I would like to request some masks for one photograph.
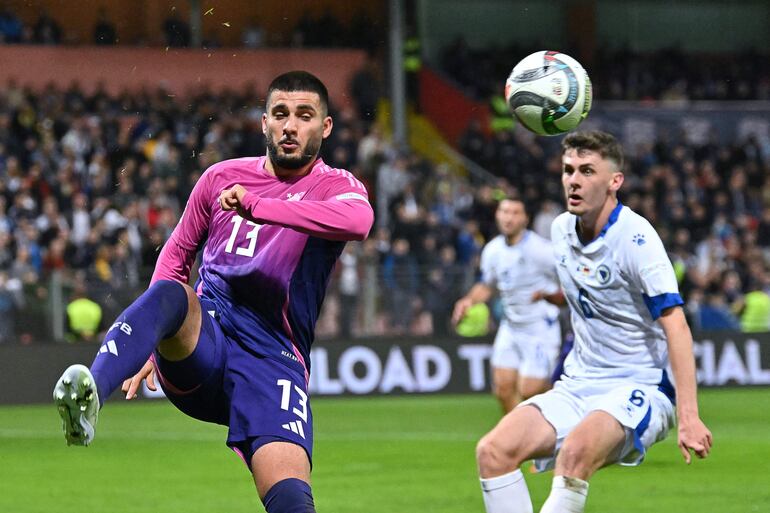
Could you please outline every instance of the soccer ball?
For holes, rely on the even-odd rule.
[[[592,85],[587,73],[579,62],[565,54],[554,51],[539,51],[528,56],[519,62],[513,69],[506,82],[505,91],[505,98],[512,112],[524,127],[539,135],[557,135],[575,129],[587,116],[592,104]]]

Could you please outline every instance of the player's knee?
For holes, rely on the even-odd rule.
[[[557,466],[562,473],[571,477],[581,477],[594,467],[594,463],[592,453],[588,443],[582,440],[567,437],[559,451],[557,462]]]
[[[315,513],[314,503],[310,485],[304,481],[294,478],[289,478],[280,481],[273,485],[267,492],[262,500],[264,506],[267,513]]]
[[[515,392],[512,384],[507,386],[500,384],[494,384],[493,387],[493,393],[497,399],[504,402],[510,401],[514,400]]]
[[[521,388],[521,392],[522,400],[525,400],[537,395],[546,391],[550,388],[550,383],[544,380],[537,380],[536,382],[523,384]]]
[[[516,389],[516,380],[508,376],[494,375],[492,382],[492,390],[494,395],[501,398],[507,396],[513,396]]]
[[[486,434],[478,443],[476,447],[476,457],[479,470],[482,477],[492,477],[504,474],[513,470],[519,466],[520,461],[516,459],[516,453],[505,450],[491,434]]]
[[[177,308],[181,305],[184,305],[186,310],[188,294],[187,289],[193,290],[187,285],[176,281],[163,279],[155,282],[148,288],[144,295],[152,296],[160,301],[160,308],[165,309],[170,309]]]

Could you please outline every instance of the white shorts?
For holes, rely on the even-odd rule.
[[[650,446],[666,437],[669,430],[675,423],[675,408],[671,400],[656,386],[613,381],[608,383],[580,382],[566,378],[555,383],[553,389],[524,401],[519,407],[529,404],[537,406],[544,417],[555,429],[557,438],[555,451],[552,456],[535,460],[535,466],[539,472],[553,468],[557,454],[565,438],[588,413],[599,410],[609,414],[626,428],[626,441],[618,460],[621,465],[635,466],[643,461],[646,451]]]
[[[559,354],[561,342],[561,332],[558,320],[544,320],[525,326],[518,326],[514,327],[505,321],[501,323],[494,342],[491,363],[493,367],[517,370],[521,376],[536,378],[550,378],[556,364]]]

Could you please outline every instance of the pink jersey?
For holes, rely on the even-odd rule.
[[[225,160],[210,167],[195,185],[179,223],[161,251],[152,280],[169,279],[187,283],[198,249],[204,247],[196,291],[200,296],[212,300],[218,307],[217,315],[225,332],[256,353],[286,361],[290,365],[300,365],[309,373],[309,353],[314,335],[314,328],[325,294],[329,277],[346,241],[365,239],[373,223],[373,213],[365,186],[348,171],[329,167],[319,158],[306,176],[280,179],[265,170],[266,156]],[[235,212],[222,210],[218,200],[220,193],[239,183],[248,191],[242,202],[248,213],[243,219]]]

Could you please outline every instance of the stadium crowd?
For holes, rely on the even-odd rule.
[[[647,52],[640,52],[625,48],[598,48],[592,62],[583,62],[590,67],[595,94],[605,100],[653,101],[662,100],[684,102],[691,100],[770,100],[770,61],[756,50],[720,55],[687,53],[676,47]],[[461,36],[441,51],[440,68],[463,88],[467,94],[483,101],[500,91],[499,77],[506,77],[511,72],[511,64],[519,61],[522,56],[544,49],[537,46],[527,47],[513,46],[497,48],[471,48]],[[578,51],[565,48],[564,53],[579,58]]]
[[[208,165],[226,158],[264,153],[264,142],[260,123],[262,108],[254,90],[220,92],[200,91],[183,101],[160,89],[111,97],[100,90],[86,96],[75,83],[65,90],[53,85],[37,94],[10,82],[0,95],[0,335],[4,341],[19,339],[25,342],[50,339],[50,324],[39,320],[49,318],[55,285],[80,299],[85,295],[101,307],[103,323],[114,317],[146,284],[160,248],[171,233],[194,184]],[[352,249],[343,261],[375,259],[393,308],[400,308],[423,289],[416,265],[433,265],[439,274],[432,277],[438,290],[448,284],[440,276],[471,261],[483,239],[476,222],[458,230],[454,228],[456,206],[454,189],[435,193],[443,202],[434,209],[422,201],[423,194],[436,187],[441,174],[413,155],[397,154],[369,122],[360,118],[352,107],[334,113],[336,126],[323,157],[336,166],[351,169],[369,185],[375,202],[379,180],[383,201],[392,206],[392,223],[382,220],[378,231],[365,246]],[[344,286],[359,280],[357,267],[353,274],[342,272],[341,293],[358,294],[358,285]],[[446,182],[463,191],[469,209],[474,203],[472,189],[458,178],[448,176]],[[420,226],[427,218],[436,235],[432,248]],[[437,305],[443,293],[439,290],[424,301]],[[397,318],[409,325],[409,314]],[[377,175],[392,176],[392,180],[377,179]],[[435,308],[449,309],[442,303]]]
[[[53,15],[43,10],[33,23],[26,23],[8,6],[0,5],[0,44],[58,45],[63,44],[92,44],[104,46],[120,45],[144,46],[161,44],[173,48],[192,47],[192,31],[189,23],[174,8],[158,28],[158,33],[163,38],[156,41],[143,37],[133,40],[121,36],[116,24],[102,7],[99,11],[90,40],[82,41],[65,33]],[[308,13],[303,14],[291,30],[269,34],[260,24],[257,16],[252,17],[242,30],[240,44],[246,48],[256,48],[277,46],[298,48],[303,47],[323,48],[342,47],[374,49],[385,37],[385,26],[381,20],[369,18],[363,10],[359,10],[349,24],[341,24],[328,9],[315,16]],[[223,46],[216,30],[211,30],[202,35],[201,47],[210,49]]]
[[[223,159],[265,152],[260,123],[262,104],[252,86],[239,91],[196,90],[178,98],[159,87],[110,97],[101,86],[87,95],[78,84],[50,86],[36,93],[10,82],[0,91],[0,342],[51,340],[57,304],[77,305],[81,323],[69,318],[70,338],[90,340],[146,286],[158,252],[171,233],[194,184],[208,166]],[[318,328],[318,335],[428,334],[448,333],[451,304],[474,282],[480,249],[495,235],[494,213],[498,199],[507,195],[522,197],[529,207],[534,231],[548,237],[550,222],[562,209],[558,139],[534,137],[522,130],[489,132],[473,122],[457,144],[464,155],[497,175],[494,181],[479,182],[391,145],[374,120],[382,82],[371,63],[354,76],[349,91],[355,105],[334,112],[335,128],[321,155],[333,166],[350,169],[368,186],[378,219],[368,241],[350,246],[341,259]],[[661,234],[675,264],[693,326],[702,329],[767,329],[770,321],[770,188],[768,151],[752,138],[736,139],[728,144],[694,144],[660,136],[656,142],[636,149],[620,199],[652,221]],[[714,57],[683,56],[674,49],[641,56],[625,50],[600,52],[592,69],[597,94],[604,99],[770,99],[770,67],[751,53],[731,57],[724,66],[714,66]],[[445,49],[444,72],[473,96],[484,97],[498,88],[498,79],[526,48],[474,51],[461,40]],[[25,26],[7,8],[0,11],[0,34],[6,43],[59,44],[62,32],[46,12],[35,25]],[[367,39],[338,31],[339,41],[319,39],[320,20],[304,18],[297,28],[297,45],[347,44]],[[189,31],[177,17],[164,25],[168,45],[189,45]],[[97,43],[116,42],[114,28],[103,12],[93,34]],[[254,23],[243,44],[259,46],[265,36]]]
[[[50,325],[39,320],[50,319],[53,277],[61,281],[66,301],[88,297],[101,307],[105,323],[145,287],[160,247],[171,233],[194,183],[210,164],[231,157],[261,154],[265,148],[260,126],[261,106],[254,90],[216,92],[198,91],[185,102],[159,89],[111,97],[100,90],[86,96],[75,84],[64,90],[52,85],[38,94],[9,83],[0,96],[0,336],[2,340],[50,340]],[[472,126],[461,142],[461,151],[500,175],[496,183],[479,183],[450,173],[448,169],[392,147],[378,129],[351,107],[335,112],[335,129],[323,155],[333,165],[353,170],[368,186],[377,214],[376,228],[366,243],[352,245],[343,257],[332,285],[329,306],[319,325],[319,334],[441,333],[447,331],[451,304],[472,283],[480,249],[495,234],[494,215],[496,200],[505,195],[520,195],[531,208],[533,229],[548,236],[550,220],[561,211],[558,150],[553,139],[531,137],[522,131],[506,132],[490,138]],[[738,328],[744,311],[743,329],[767,328],[770,283],[770,184],[767,159],[756,141],[749,139],[729,145],[697,147],[660,140],[632,158],[622,200],[654,222],[671,252],[694,325],[702,329]]]

